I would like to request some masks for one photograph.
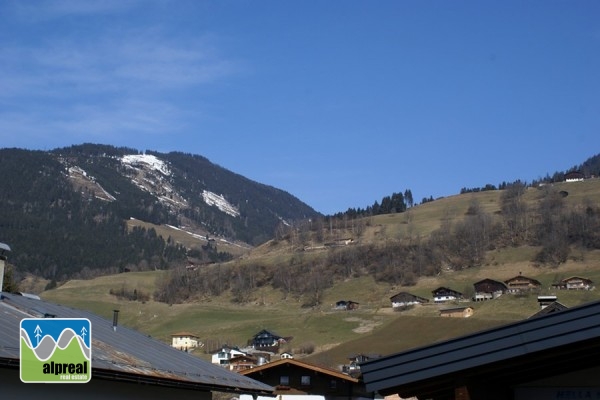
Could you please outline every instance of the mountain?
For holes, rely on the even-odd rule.
[[[33,151],[21,149],[0,149],[0,173],[3,183],[0,193],[0,238],[12,246],[11,262],[19,266],[19,271],[26,271],[51,279],[63,279],[77,274],[92,275],[108,268],[129,269],[142,264],[143,268],[159,268],[185,263],[190,254],[200,261],[212,261],[232,258],[229,254],[220,250],[218,243],[229,243],[247,247],[258,245],[270,239],[279,224],[290,224],[294,221],[319,216],[315,210],[287,192],[251,180],[212,163],[202,156],[175,152],[165,154],[152,151],[141,153],[134,149],[95,144],[84,144],[47,151]],[[157,234],[154,226],[170,226],[173,231],[182,229],[198,238],[194,247]]]

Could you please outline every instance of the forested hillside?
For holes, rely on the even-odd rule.
[[[29,272],[48,279],[63,280],[72,277],[86,277],[126,270],[165,268],[186,264],[189,252],[200,260],[215,261],[231,258],[219,251],[216,244],[207,245],[209,236],[256,245],[270,239],[278,223],[317,216],[317,212],[288,193],[250,180],[211,163],[203,157],[180,153],[163,154],[147,152],[165,168],[158,172],[143,162],[127,161],[126,156],[140,156],[137,150],[103,145],[85,144],[46,152],[17,149],[0,149],[0,173],[3,183],[0,193],[0,240],[10,244],[12,249],[11,260],[21,274]],[[126,222],[132,219],[159,225],[183,227],[203,238],[195,247],[187,249],[169,237],[161,237],[152,228],[138,227],[128,228]],[[222,210],[223,203],[232,208],[235,213]]]
[[[46,152],[15,149],[0,149],[0,170],[4,184],[0,193],[0,239],[12,246],[11,260],[19,274],[28,272],[56,282],[75,277],[88,277],[120,271],[173,268],[172,276],[156,293],[157,298],[167,302],[185,301],[198,295],[216,295],[230,289],[236,301],[249,301],[257,287],[272,286],[288,296],[302,296],[308,305],[319,303],[322,291],[338,280],[353,276],[370,275],[379,280],[408,285],[422,276],[435,274],[444,268],[458,269],[476,267],[485,262],[486,252],[508,246],[530,245],[539,249],[532,261],[541,265],[557,266],[572,255],[574,247],[598,249],[600,226],[597,194],[574,202],[568,191],[556,189],[565,173],[555,173],[538,182],[528,184],[520,181],[467,190],[463,193],[493,193],[495,208],[474,197],[460,218],[439,217],[440,225],[426,231],[412,220],[418,209],[433,207],[442,200],[424,198],[420,205],[414,202],[410,189],[387,196],[364,208],[355,208],[330,216],[321,216],[304,203],[285,192],[250,180],[211,163],[205,157],[177,152],[165,154],[147,151],[143,155],[136,150],[105,145],[85,144]],[[267,254],[263,257],[251,256],[227,263],[234,256],[221,251],[219,245],[208,235],[260,246],[251,254]],[[154,227],[167,226],[186,227],[199,237],[197,244],[184,246],[169,235],[158,234]],[[402,215],[405,232],[392,235],[379,230],[378,217]],[[569,170],[582,171],[590,183],[600,172],[600,156],[595,156]],[[219,263],[196,270],[194,274],[180,273],[191,258],[202,263]],[[145,163],[149,159],[161,164],[158,172]],[[352,246],[339,246],[342,239],[351,239]],[[138,161],[124,161],[129,156]]]
[[[280,291],[284,298],[295,297],[308,306],[319,306],[324,291],[347,279],[368,276],[379,282],[404,286],[414,285],[421,277],[434,276],[444,271],[456,271],[491,264],[490,254],[503,249],[524,247],[532,249],[529,262],[542,268],[555,268],[569,260],[583,260],[586,253],[600,249],[600,179],[594,178],[584,182],[551,184],[533,187],[517,182],[509,185],[503,190],[470,193],[418,205],[403,213],[351,218],[346,215],[326,218],[289,227],[270,242],[253,251],[245,260],[209,266],[193,271],[175,269],[170,272],[170,278],[160,283],[155,299],[171,303],[219,295],[230,290],[234,301],[241,302],[256,301],[261,288],[268,287]],[[424,226],[414,221],[423,215],[429,223],[437,218],[436,226]]]

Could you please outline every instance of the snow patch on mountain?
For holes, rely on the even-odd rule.
[[[131,154],[121,157],[121,162],[135,172],[130,176],[135,184],[140,188],[153,194],[163,203],[179,209],[184,208],[188,206],[188,201],[175,192],[170,184],[169,179],[173,174],[166,163],[153,155],[141,154]],[[237,208],[232,205],[221,195],[216,194],[207,190],[203,190],[202,197],[205,203],[211,206],[215,206],[220,210],[234,217],[241,215]]]
[[[159,172],[166,176],[170,176],[171,173],[166,163],[153,155],[141,154],[133,154],[129,155],[125,155],[121,158],[121,162],[134,167],[140,164],[145,164],[149,169],[158,171]]]
[[[236,217],[240,215],[239,211],[225,199],[222,195],[218,195],[212,192],[205,190],[204,189],[202,195],[204,201],[210,206],[214,205],[222,211],[234,217]]]
[[[81,168],[77,166],[72,166],[67,168],[69,179],[78,187],[87,189],[88,193],[92,194],[97,198],[101,200],[108,201],[114,201],[117,199],[109,193],[98,183],[94,177],[89,175],[86,171]]]

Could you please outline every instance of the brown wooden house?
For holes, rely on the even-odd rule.
[[[462,293],[445,287],[440,287],[432,291],[435,303],[441,303],[458,300],[463,298]]]
[[[453,308],[449,308],[440,310],[440,316],[442,317],[459,318],[467,318],[472,316],[474,311],[472,307],[457,307]]]
[[[509,289],[505,283],[486,278],[473,284],[475,290],[474,299],[476,301],[482,301],[487,300],[494,299],[500,296],[505,293]]]
[[[505,281],[509,293],[517,293],[529,291],[536,291],[541,288],[541,284],[538,280],[524,276],[520,274],[521,275],[516,276]]]
[[[229,360],[229,369],[232,371],[239,372],[248,369],[253,368],[257,366],[259,362],[259,358],[251,355],[239,355],[234,357]]]
[[[429,302],[429,300],[425,298],[417,296],[407,292],[401,292],[389,298],[392,304],[392,308],[396,309],[400,309],[412,306]]]
[[[589,279],[576,276],[566,278],[557,283],[552,284],[552,288],[553,287],[560,290],[590,290],[594,288],[593,283],[594,282]]]

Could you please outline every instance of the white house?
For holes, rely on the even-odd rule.
[[[191,333],[187,332],[180,332],[171,335],[172,339],[172,344],[171,346],[179,350],[189,351],[190,350],[197,347],[201,347],[204,345],[199,341],[199,337]]]
[[[240,356],[246,356],[247,354],[243,352],[236,348],[232,348],[225,346],[220,349],[220,350],[212,354],[211,360],[212,364],[220,365],[221,366],[228,367],[232,358]]]
[[[443,303],[462,299],[463,297],[462,293],[453,290],[445,287],[441,287],[432,291],[435,303]]]

